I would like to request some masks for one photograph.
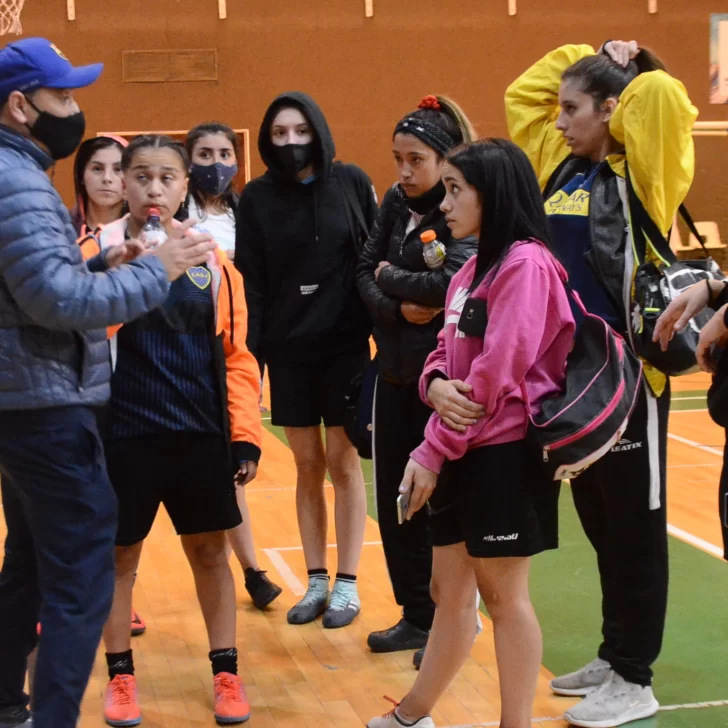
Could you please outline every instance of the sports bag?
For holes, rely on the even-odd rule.
[[[725,280],[719,267],[708,254],[701,236],[684,206],[680,206],[680,212],[694,235],[704,248],[706,259],[690,261],[678,261],[669,244],[649,215],[634,189],[627,165],[626,180],[618,182],[622,188],[626,185],[628,205],[625,210],[629,217],[638,266],[634,281],[634,293],[631,303],[631,339],[636,354],[668,376],[679,376],[697,371],[696,351],[700,332],[713,313],[704,311],[694,317],[684,329],[674,335],[668,346],[667,351],[663,351],[659,342],[652,341],[657,320],[671,302],[687,288],[708,279]],[[646,261],[647,240],[659,257],[658,261]],[[620,189],[622,196],[624,203],[624,190]]]
[[[623,339],[601,318],[587,312],[577,293],[572,290],[564,273],[559,271],[566,289],[577,326],[573,347],[567,358],[565,382],[561,392],[541,402],[540,412],[532,415],[525,383],[522,388],[529,414],[526,436],[527,442],[536,450],[544,469],[553,480],[573,479],[610,451],[623,435],[636,402],[641,384],[642,364]]]

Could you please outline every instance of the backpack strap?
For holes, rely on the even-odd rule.
[[[342,190],[345,202],[345,211],[350,231],[356,250],[358,256],[369,234],[369,229],[364,216],[363,209],[350,179],[350,175],[345,172],[344,164],[338,163],[334,167],[334,176],[338,184]]]
[[[690,232],[700,244],[707,255],[709,255],[709,252],[705,244],[705,237],[699,232],[691,215],[684,204],[679,205],[679,213],[686,224]]]
[[[638,196],[632,182],[628,164],[625,160],[625,176],[629,209],[632,225],[633,238],[639,266],[646,261],[648,241],[660,258],[666,263],[673,263],[677,261],[677,257],[671,249],[667,240],[650,216]]]

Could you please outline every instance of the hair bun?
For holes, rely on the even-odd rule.
[[[436,96],[432,95],[428,95],[423,98],[418,105],[418,109],[430,109],[440,111],[442,107]]]

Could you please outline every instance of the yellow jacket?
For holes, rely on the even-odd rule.
[[[666,236],[679,206],[688,194],[694,175],[694,152],[692,129],[699,112],[692,104],[682,83],[661,70],[641,74],[630,83],[622,94],[610,121],[610,133],[624,148],[624,153],[610,155],[606,160],[616,175],[624,177],[626,159],[636,192],[652,219]],[[555,170],[571,153],[556,123],[560,111],[558,95],[562,74],[575,62],[596,52],[589,45],[565,45],[546,55],[509,86],[505,96],[506,116],[511,139],[526,152],[534,167],[543,190]],[[645,370],[648,380],[656,394],[661,393],[665,385],[665,376],[646,365]],[[648,258],[656,256],[648,242]]]

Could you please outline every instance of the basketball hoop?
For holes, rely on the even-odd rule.
[[[22,34],[22,28],[20,20],[20,16],[25,0],[0,0],[0,35],[12,33],[18,35]]]

